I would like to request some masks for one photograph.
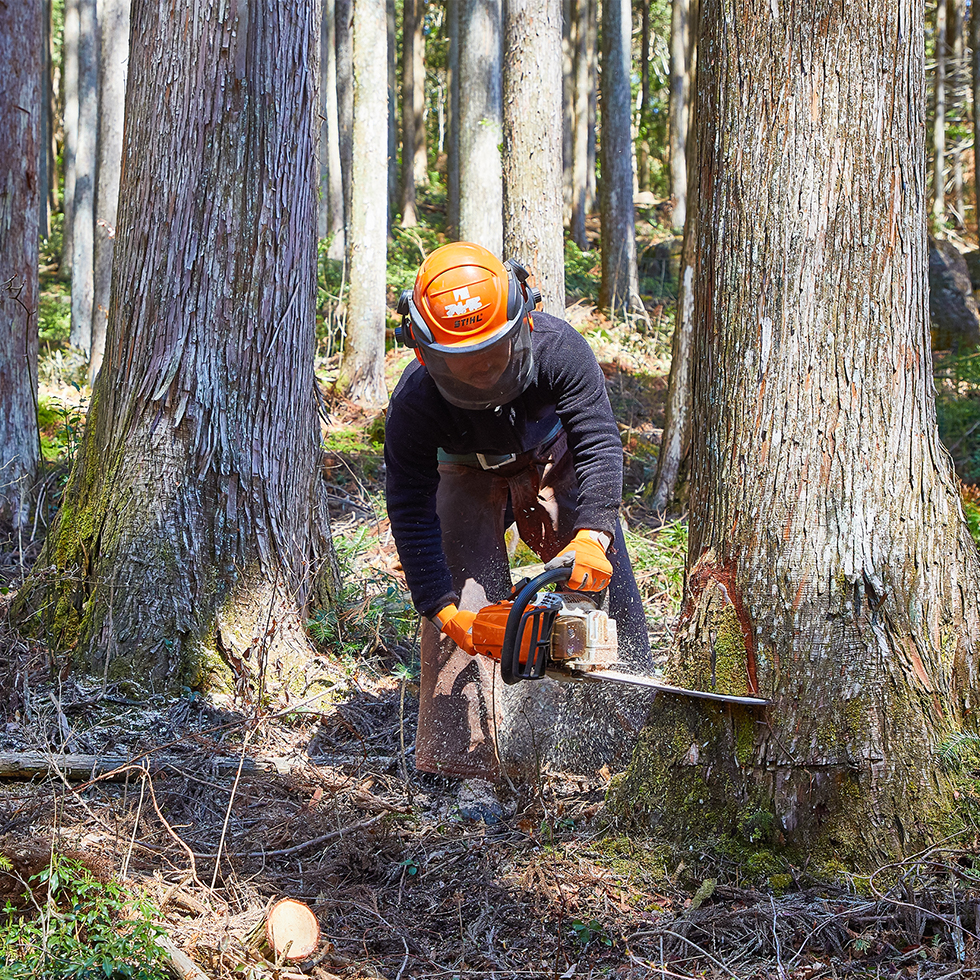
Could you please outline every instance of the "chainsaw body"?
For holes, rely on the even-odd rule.
[[[616,622],[587,599],[572,597],[566,594],[541,591],[549,584],[567,581],[571,568],[563,567],[548,571],[519,587],[515,598],[485,607],[478,613],[472,627],[473,645],[476,651],[500,662],[502,679],[510,684],[523,680],[539,679],[549,674],[570,676],[594,670],[607,669],[618,664]]]

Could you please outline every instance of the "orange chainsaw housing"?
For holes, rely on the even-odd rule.
[[[479,653],[500,661],[506,626],[509,614],[513,605],[513,601],[502,601],[495,604],[484,607],[478,613],[471,630],[474,649]],[[532,631],[524,628],[521,636],[518,657],[520,663],[525,664],[528,658]],[[530,612],[543,607],[531,605],[526,608]]]

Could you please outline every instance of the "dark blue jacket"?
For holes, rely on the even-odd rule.
[[[614,532],[622,495],[623,461],[621,440],[606,392],[604,376],[588,343],[570,324],[549,314],[534,312],[532,333],[533,367],[530,383],[521,396],[502,407],[474,412],[450,405],[441,395],[424,367],[415,360],[405,369],[393,393],[387,415],[385,443],[387,509],[394,539],[416,609],[427,617],[457,598],[443,550],[436,508],[439,448],[451,454],[483,453],[491,456],[525,452],[542,444],[559,420],[567,435],[579,486],[577,527]]]

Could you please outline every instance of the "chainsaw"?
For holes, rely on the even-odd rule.
[[[572,568],[565,566],[547,570],[534,578],[518,583],[511,599],[484,607],[477,613],[471,632],[474,650],[499,662],[503,682],[511,684],[548,677],[560,681],[587,682],[613,682],[643,687],[663,693],[757,707],[767,706],[769,700],[755,695],[732,695],[673,686],[656,677],[631,674],[615,669],[618,663],[616,622],[586,598],[565,593],[544,591],[547,586],[568,581]]]

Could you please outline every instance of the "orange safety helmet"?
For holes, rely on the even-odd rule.
[[[502,264],[492,253],[478,244],[462,242],[443,246],[429,255],[420,267],[413,290],[403,292],[397,310],[403,315],[400,338],[413,349],[446,399],[461,408],[476,409],[494,408],[515,398],[528,386],[533,364],[530,339],[530,315],[540,298],[540,292],[527,285],[528,273],[516,259]]]

